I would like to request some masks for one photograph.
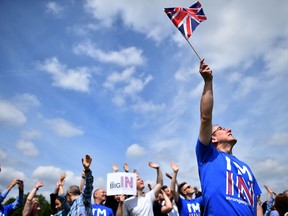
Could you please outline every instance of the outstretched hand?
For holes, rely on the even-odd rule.
[[[129,168],[127,163],[124,163],[123,168],[125,172],[129,172]]]
[[[212,70],[204,61],[204,60],[203,58],[200,62],[199,72],[205,81],[210,80],[212,80],[213,76],[212,74]]]
[[[112,164],[113,173],[114,172],[118,172],[118,168],[116,164]]]
[[[44,186],[43,182],[42,181],[38,181],[35,186],[36,189],[38,189],[43,186]]]
[[[176,163],[172,161],[171,163],[171,167],[174,172],[178,172],[179,171],[179,167],[177,163],[176,165]]]
[[[90,166],[92,162],[92,158],[88,155],[86,155],[85,158],[82,158],[82,164],[85,170],[86,171],[90,169]]]
[[[153,162],[148,162],[148,164],[151,168],[158,169],[159,169],[159,165]]]

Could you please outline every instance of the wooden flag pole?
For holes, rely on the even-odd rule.
[[[201,62],[201,58],[194,48],[186,37],[184,37],[192,49],[195,53]]]

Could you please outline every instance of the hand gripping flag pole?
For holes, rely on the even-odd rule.
[[[182,34],[185,38],[188,43],[199,59],[200,61],[201,59],[199,55],[188,40],[192,34],[193,32],[200,23],[201,22],[207,19],[204,13],[201,3],[198,1],[188,8],[182,8],[178,7],[172,8],[164,8],[164,11],[178,29]]]

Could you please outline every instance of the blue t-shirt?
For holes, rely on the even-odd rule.
[[[202,197],[200,197],[190,200],[184,199],[180,197],[176,203],[177,207],[178,207],[178,211],[180,216],[201,216],[201,209],[200,209],[203,204],[202,201]]]
[[[97,204],[93,204],[92,207],[93,216],[114,216],[113,212],[111,208],[104,206],[106,205]]]
[[[257,196],[262,193],[258,184],[249,166],[232,155],[218,150],[213,146],[212,142],[207,146],[201,143],[199,139],[197,140],[196,151],[199,175],[201,183],[204,208],[204,216],[216,216],[237,215],[244,216],[257,215]]]

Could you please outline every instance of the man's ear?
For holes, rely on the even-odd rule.
[[[213,135],[211,139],[213,144],[214,144],[218,142],[218,139],[214,136]]]

